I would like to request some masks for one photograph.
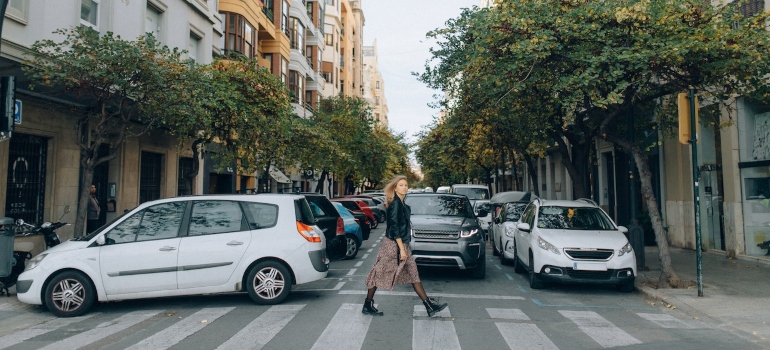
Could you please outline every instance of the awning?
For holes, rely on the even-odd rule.
[[[291,183],[291,180],[283,173],[278,169],[271,165],[269,169],[269,173],[272,178],[277,182],[280,183]]]

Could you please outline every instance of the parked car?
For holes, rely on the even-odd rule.
[[[355,212],[360,212],[365,214],[369,220],[370,226],[373,229],[377,227],[378,223],[371,209],[366,203],[356,198],[346,198],[334,198],[330,201],[338,202],[342,203],[345,207]]]
[[[324,195],[313,192],[298,192],[295,194],[303,195],[308,202],[315,218],[316,225],[322,230],[326,239],[327,247],[327,253],[331,259],[339,259],[344,257],[347,245],[344,228],[344,222],[340,215],[329,199]]]
[[[492,220],[492,215],[490,209],[490,200],[477,200],[473,206],[474,213],[478,216],[478,215],[482,209],[488,214],[482,217],[480,216],[478,217],[479,223],[482,229],[485,233],[485,238],[487,234]]]
[[[362,237],[364,241],[369,239],[371,231],[371,226],[368,219],[364,213],[360,212],[355,212],[350,210],[346,208],[354,217],[356,221],[356,223],[361,227]]]
[[[377,208],[379,208],[382,214],[380,218],[381,219],[380,223],[384,223],[386,219],[386,212],[387,214],[386,205],[386,197],[384,196],[377,196],[372,198],[377,204]]]
[[[257,304],[279,304],[289,295],[292,286],[326,278],[329,265],[325,249],[325,238],[315,222],[307,200],[302,195],[209,195],[205,196],[170,198],[146,202],[91,234],[70,240],[43,252],[29,261],[16,286],[19,301],[30,304],[44,305],[58,317],[73,317],[87,312],[95,302],[155,297],[238,292],[247,292]]]
[[[377,223],[381,223],[385,221],[385,211],[380,209],[378,202],[376,202],[372,196],[364,195],[357,195],[344,198],[352,198],[363,201],[366,205],[372,212]]]
[[[352,213],[339,202],[334,202],[332,203],[340,214],[343,220],[346,239],[346,252],[344,258],[346,260],[355,258],[358,252],[359,248],[363,241],[363,237],[361,228]]]
[[[609,216],[591,200],[562,201],[549,201],[537,199],[529,204],[516,227],[513,243],[515,271],[521,273],[528,271],[530,287],[534,289],[544,288],[546,282],[581,283],[596,283],[616,285],[621,291],[628,292],[634,290],[634,281],[637,271],[635,253],[625,234],[628,230],[622,226],[616,226]]]
[[[493,222],[490,227],[489,234],[489,238],[492,244],[493,256],[500,256],[501,264],[506,264],[513,259],[512,239],[516,224],[527,205],[534,199],[538,198],[534,193],[518,191],[508,191],[495,194],[490,200],[490,209],[493,214]]]
[[[410,246],[417,265],[426,266],[452,267],[470,271],[474,278],[484,278],[486,270],[485,249],[485,242],[484,235],[467,197],[462,195],[450,194],[423,193],[421,194],[410,194],[405,197],[405,203],[411,207],[412,239]],[[482,210],[479,215],[484,217],[487,213]]]
[[[436,189],[435,193],[450,193],[451,191],[451,187],[449,186],[440,186]]]
[[[451,193],[453,193],[467,196],[470,202],[472,206],[476,200],[481,200],[490,199],[489,189],[486,185],[468,184],[455,184],[451,186]]]

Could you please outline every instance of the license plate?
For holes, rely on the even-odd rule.
[[[607,271],[607,268],[606,263],[588,262],[574,262],[573,264],[573,268],[574,270],[597,271]]]

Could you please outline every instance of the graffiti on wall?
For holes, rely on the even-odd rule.
[[[759,160],[770,159],[770,112],[755,115],[754,144],[752,158],[755,160]]]

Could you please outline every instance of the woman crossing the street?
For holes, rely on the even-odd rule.
[[[412,256],[409,245],[411,238],[411,209],[404,201],[409,188],[407,178],[402,175],[396,175],[384,188],[386,199],[386,236],[381,245],[373,267],[366,279],[366,283],[368,290],[362,312],[367,315],[382,316],[384,313],[375,308],[373,298],[377,288],[384,288],[392,290],[396,284],[404,284],[411,283],[415,291],[422,301],[430,317],[447,307],[447,303],[439,304],[432,298],[428,298],[420,280],[416,264]]]

